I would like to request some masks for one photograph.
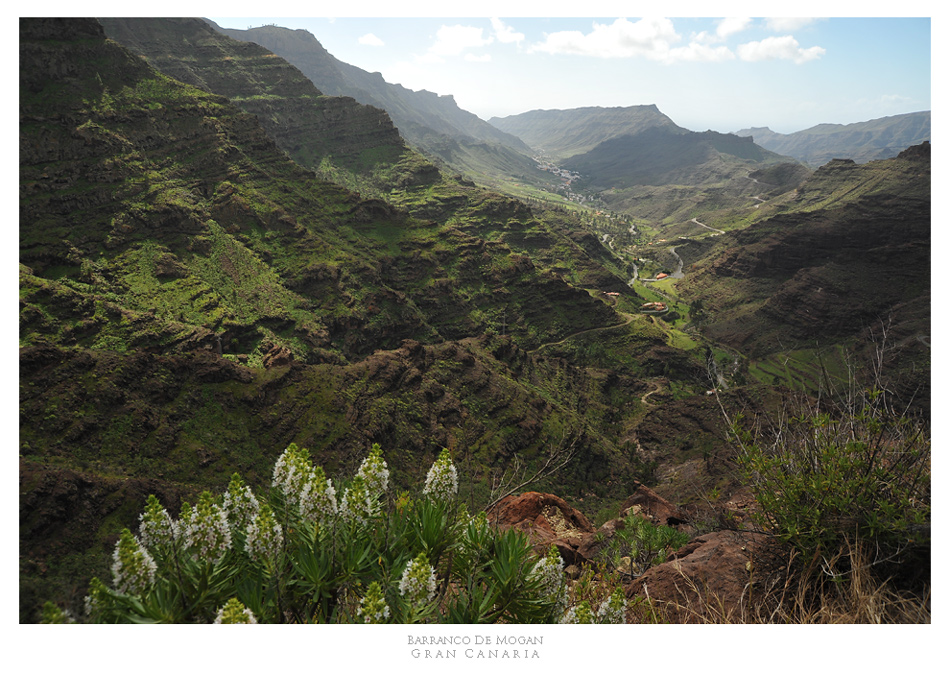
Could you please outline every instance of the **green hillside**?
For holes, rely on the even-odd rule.
[[[861,351],[870,339],[879,344],[886,336],[888,369],[894,375],[893,387],[925,410],[929,407],[929,357],[931,264],[930,145],[924,144],[907,149],[896,158],[860,164],[849,161],[832,162],[819,169],[784,207],[785,212],[716,239],[711,247],[690,257],[692,271],[676,288],[689,301],[701,300],[704,309],[703,333],[748,355],[760,363],[753,368],[764,381],[786,381],[786,371],[775,366],[783,354],[806,348],[813,350],[804,368],[813,370],[810,386],[820,378],[815,352],[844,346]]]
[[[397,485],[408,483],[441,447],[451,447],[468,476],[463,491],[474,507],[489,498],[492,481],[515,465],[533,466],[566,442],[576,449],[572,463],[547,487],[594,504],[622,499],[639,473],[629,436],[645,410],[642,393],[680,380],[679,391],[701,391],[699,358],[668,345],[671,336],[661,325],[625,314],[637,297],[615,273],[616,260],[590,235],[567,228],[568,219],[540,219],[521,203],[429,170],[424,181],[405,180],[382,199],[361,197],[289,159],[257,119],[222,96],[171,79],[109,39],[95,21],[49,19],[21,21],[20,174],[20,494],[30,514],[21,527],[21,620],[33,621],[43,598],[73,596],[103,567],[120,528],[133,525],[148,490],[175,502],[223,485],[236,469],[255,485],[265,484],[274,459],[291,441],[309,447],[328,469],[346,472],[370,442],[385,445]],[[565,358],[580,334],[620,340],[624,353],[609,371],[601,355],[572,366]],[[281,116],[284,103],[304,112],[303,98],[274,94],[272,110]],[[395,178],[420,174],[380,162]],[[607,302],[606,289],[632,298]],[[330,103],[314,96],[318,110]]]

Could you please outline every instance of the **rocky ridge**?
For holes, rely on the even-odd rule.
[[[753,137],[756,143],[774,152],[793,157],[814,167],[822,166],[836,158],[850,159],[859,163],[894,157],[908,147],[931,141],[931,114],[929,110],[849,124],[822,124],[800,131],[788,134],[776,133],[765,127],[738,130],[737,135]]]
[[[330,95],[351,97],[362,103],[386,110],[405,139],[427,156],[457,172],[472,175],[481,175],[485,172],[518,177],[522,181],[547,182],[547,176],[536,167],[524,142],[515,136],[505,133],[458,106],[451,95],[441,96],[429,91],[412,91],[400,85],[387,83],[379,73],[370,73],[335,59],[308,30],[292,30],[277,26],[265,26],[244,30],[220,27],[209,21],[216,30],[235,39],[258,43],[298,67],[318,88]]]
[[[240,108],[255,115],[276,143],[302,165],[316,167],[324,160],[371,174],[373,161],[366,158],[367,153],[393,164],[408,150],[388,115],[381,109],[358,103],[350,97],[324,95],[294,66],[256,43],[229,39],[199,19],[102,18],[101,22],[108,37],[145,56],[151,65],[174,79],[226,97]]]

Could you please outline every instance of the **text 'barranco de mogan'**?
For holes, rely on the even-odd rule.
[[[543,636],[529,636],[474,636],[409,636],[409,645],[418,647],[412,649],[410,653],[414,659],[455,659],[460,657],[468,659],[540,659],[538,650],[524,646],[543,645]],[[466,648],[420,648],[417,646],[458,646],[460,645]]]

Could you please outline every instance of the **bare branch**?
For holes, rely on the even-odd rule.
[[[511,487],[517,473],[518,467],[510,479],[506,479],[507,472],[501,478],[497,488],[501,494],[493,499],[485,509],[486,512],[490,512],[504,499],[530,484],[554,474],[568,464],[574,457],[576,453],[577,437],[572,433],[563,438],[555,449],[550,451],[544,463],[536,470],[532,476]],[[498,492],[493,488],[492,495]],[[521,467],[522,475],[525,467]]]

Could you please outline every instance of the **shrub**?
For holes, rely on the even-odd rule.
[[[833,401],[791,403],[782,418],[746,431],[740,418],[732,427],[738,446],[738,462],[752,487],[762,511],[757,514],[758,523],[795,547],[807,559],[835,557],[844,545],[855,544],[873,552],[871,565],[908,561],[912,555],[930,548],[930,439],[928,429],[918,420],[898,412],[889,404],[887,392],[876,387]]]
[[[628,514],[623,523],[623,527],[617,529],[606,545],[602,554],[612,567],[633,576],[637,576],[650,567],[666,561],[668,554],[685,545],[689,539],[689,535],[667,525],[656,525],[635,514]]]
[[[149,497],[140,520],[139,536],[124,529],[115,550],[112,588],[94,577],[86,601],[86,619],[93,622],[316,623],[448,622],[463,623],[534,623],[559,621],[570,607],[561,560],[556,550],[538,560],[525,534],[512,530],[500,531],[490,526],[484,513],[472,516],[456,501],[457,473],[448,451],[443,451],[431,469],[422,494],[389,497],[389,471],[377,444],[354,477],[336,488],[320,468],[312,465],[307,451],[291,444],[276,462],[270,492],[256,495],[236,474],[222,496],[203,493],[195,507],[184,503],[178,520],[173,520],[154,495]],[[620,594],[595,614],[599,622],[620,620],[626,607]]]

